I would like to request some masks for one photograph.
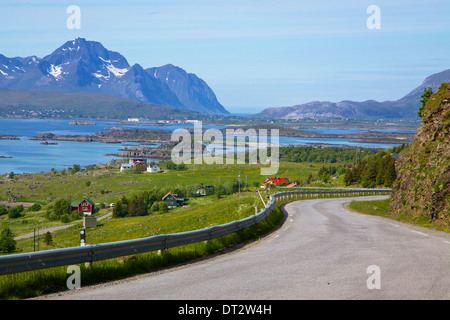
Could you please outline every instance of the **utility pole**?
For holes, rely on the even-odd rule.
[[[238,185],[239,183],[239,195],[240,193],[240,175],[238,175],[239,181]]]

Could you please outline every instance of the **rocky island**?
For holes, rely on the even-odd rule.
[[[96,125],[95,123],[86,121],[73,121],[68,123],[71,125]]]
[[[0,135],[0,140],[20,140],[20,138],[15,136],[9,135]]]

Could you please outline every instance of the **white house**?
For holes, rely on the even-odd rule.
[[[134,166],[134,164],[130,163],[125,163],[121,164],[120,172],[121,172],[132,169]]]
[[[147,168],[147,172],[152,173],[154,173],[161,172],[161,168],[158,165],[154,164],[150,164]]]

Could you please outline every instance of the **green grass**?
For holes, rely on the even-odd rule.
[[[262,209],[262,204],[257,193],[253,192],[243,192],[240,194],[236,194],[225,196],[219,200],[215,195],[189,199],[189,208],[178,207],[164,214],[152,214],[147,216],[135,217],[116,218],[110,217],[98,222],[99,226],[96,228],[88,228],[86,234],[86,242],[89,244],[96,244],[141,238],[161,234],[168,234],[201,229],[216,225],[222,224],[247,217],[255,213],[255,205]],[[52,233],[53,241],[53,246],[44,245],[41,241],[40,246],[41,250],[79,246],[80,241],[79,236],[79,232],[82,226],[82,220],[77,225],[63,230],[57,231]],[[33,251],[33,238],[17,240],[17,246],[24,252],[28,252]]]
[[[353,211],[366,214],[379,216],[391,219],[397,221],[418,226],[426,228],[434,229],[440,231],[446,232],[450,232],[450,228],[441,227],[437,226],[430,222],[429,218],[422,215],[418,216],[414,216],[410,214],[405,213],[398,215],[393,215],[389,208],[390,198],[385,200],[365,201],[352,201],[348,207]]]
[[[5,216],[0,216],[0,229],[11,227],[16,236],[33,232],[33,228],[50,228],[64,223],[51,221],[45,218],[45,213],[55,200],[64,198],[74,202],[81,201],[86,194],[96,203],[116,203],[123,195],[127,196],[155,188],[160,189],[170,189],[178,186],[201,185],[215,185],[236,180],[240,179],[242,185],[247,184],[248,187],[242,187],[242,191],[249,190],[255,190],[255,183],[261,185],[266,177],[260,175],[261,165],[239,165],[189,165],[187,170],[181,171],[168,171],[164,173],[152,174],[146,173],[140,174],[120,173],[118,169],[107,169],[83,171],[76,174],[61,174],[63,172],[16,175],[14,180],[10,181],[3,177],[4,183],[0,183],[0,200],[7,200],[12,193],[17,196],[19,201],[39,203],[43,206],[41,211],[36,213],[25,212],[24,216],[16,219],[9,219]],[[307,164],[281,163],[278,175],[295,181],[301,179],[305,180],[311,172],[314,173],[319,169],[319,165]],[[201,205],[202,199],[197,204],[196,200],[191,199],[192,203],[191,208],[195,205]],[[91,182],[87,187],[87,180]],[[99,214],[107,213],[104,211]]]
[[[390,217],[389,208],[390,198],[385,200],[363,201],[352,201],[348,206],[351,210],[371,215],[374,215],[386,217]]]
[[[86,286],[125,278],[162,269],[213,254],[222,254],[228,249],[238,244],[256,240],[265,235],[282,222],[284,218],[280,202],[264,220],[253,226],[234,233],[204,242],[200,242],[184,246],[167,249],[160,254],[153,252],[135,255],[130,259],[114,259],[96,262],[88,268],[83,264],[79,265],[81,272],[82,286]],[[67,290],[66,283],[68,276],[66,267],[52,268],[0,276],[0,299],[22,299]]]

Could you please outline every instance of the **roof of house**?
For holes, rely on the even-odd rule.
[[[86,197],[84,197],[86,198],[79,202],[73,202],[69,205],[72,205],[70,206],[75,208],[77,207],[85,200],[90,204],[93,206],[95,206],[95,204],[90,198]]]
[[[162,199],[164,202],[164,199],[170,195],[174,197],[176,200],[177,198],[177,194],[173,194],[170,190]]]
[[[85,198],[85,199],[87,202],[93,206],[95,206],[95,204],[90,198],[86,197]],[[82,201],[80,203],[84,201],[85,200]]]
[[[271,182],[275,184],[289,183],[290,182],[289,179],[285,178],[270,178],[272,179],[267,179],[266,182]]]
[[[286,186],[287,187],[299,187],[296,183],[292,183]]]

